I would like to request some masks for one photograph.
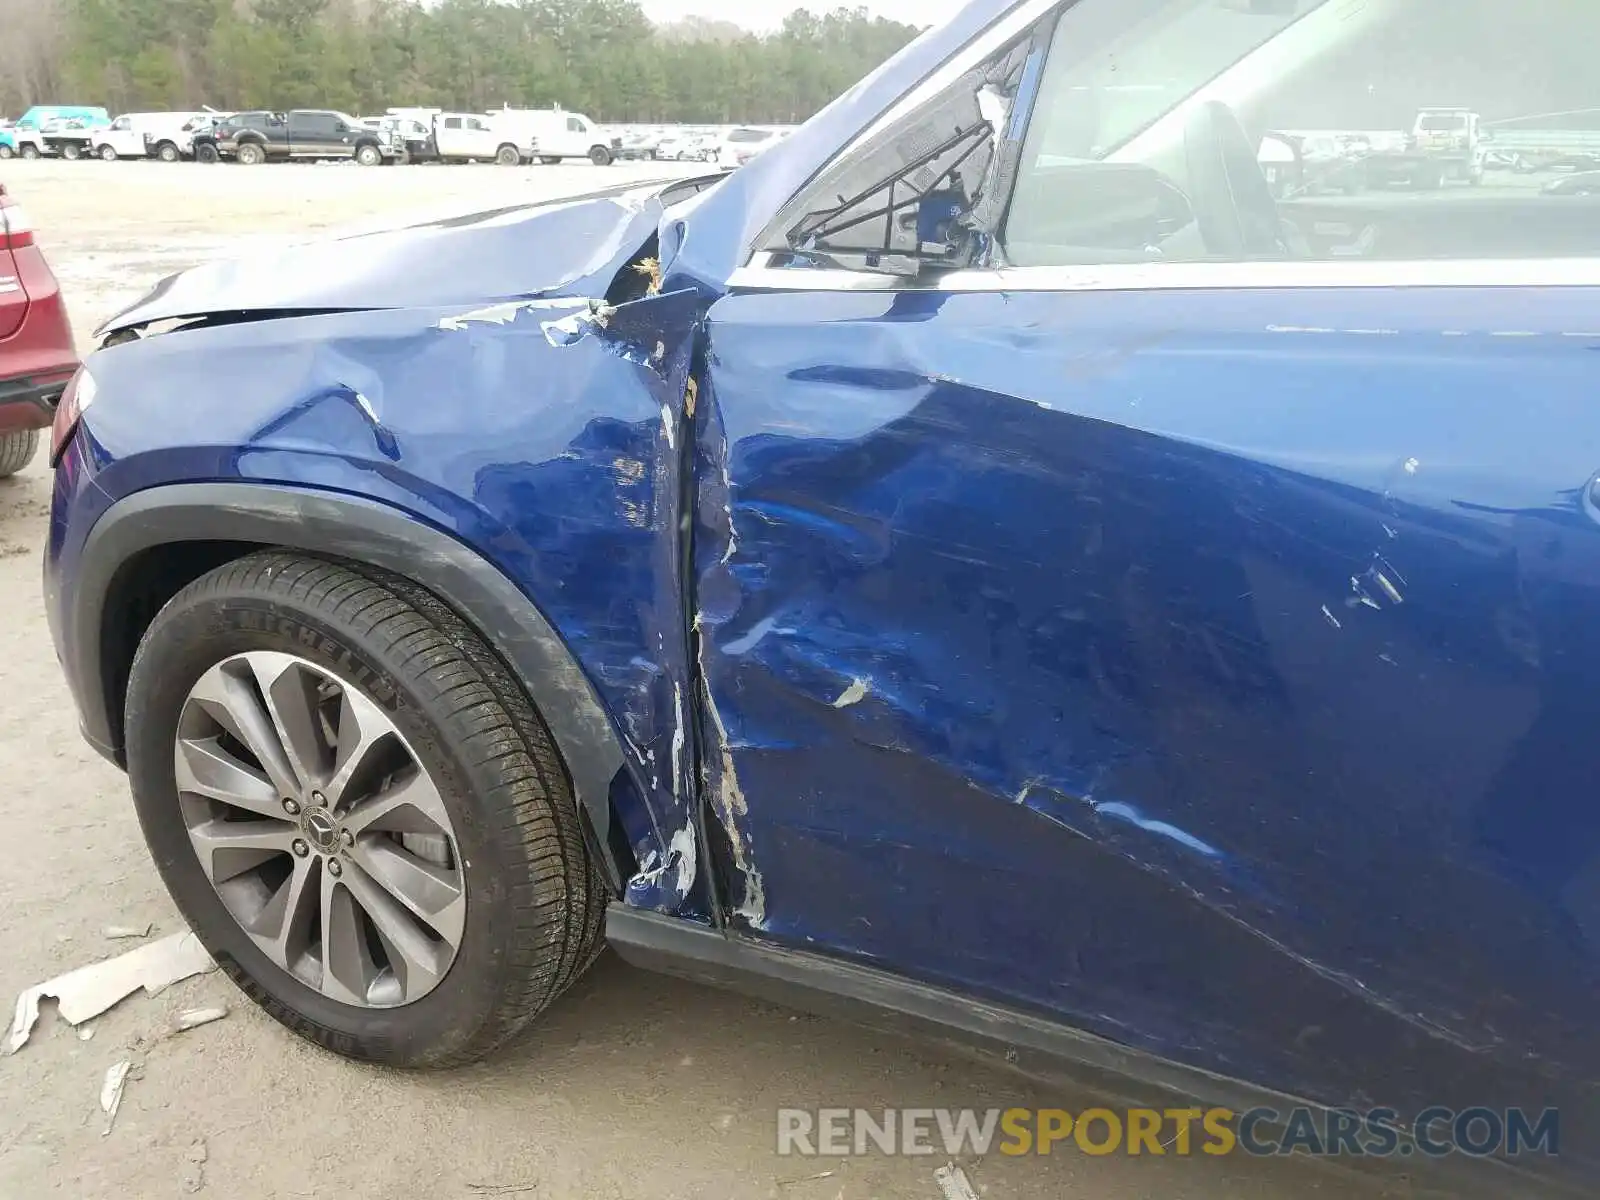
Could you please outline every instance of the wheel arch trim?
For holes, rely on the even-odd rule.
[[[543,718],[563,758],[597,853],[618,894],[626,874],[612,854],[610,789],[625,762],[621,742],[595,690],[567,645],[531,599],[500,569],[452,535],[387,504],[355,496],[266,484],[189,482],[139,491],[113,504],[91,529],[81,554],[70,615],[76,662],[65,664],[73,671],[86,737],[121,763],[125,742],[112,715],[106,667],[101,651],[108,607],[119,572],[143,553],[179,542],[235,542],[290,549],[342,559],[398,574],[429,590],[470,625],[503,660]]]

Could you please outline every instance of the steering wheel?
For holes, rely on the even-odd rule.
[[[1220,100],[1198,104],[1185,123],[1184,144],[1190,202],[1207,251],[1217,257],[1231,259],[1281,258],[1288,254],[1276,203],[1257,160],[1257,153],[1236,114]]]

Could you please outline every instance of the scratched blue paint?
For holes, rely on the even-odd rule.
[[[766,936],[830,947],[881,965],[1071,1018],[1104,1035],[1229,1074],[1240,1070],[1325,1097],[1372,1088],[1415,1105],[1472,1087],[1534,1103],[1553,1086],[1582,1114],[1600,1057],[1593,1007],[1600,975],[1600,811],[1577,781],[1600,774],[1600,747],[1584,735],[1600,641],[1588,626],[1600,573],[1600,533],[1582,498],[1600,463],[1600,429],[1588,415],[1600,376],[1600,339],[1563,336],[1592,326],[1600,295],[1571,288],[1519,295],[1516,340],[1491,336],[1504,300],[1491,292],[1427,291],[728,296],[710,310],[712,457],[729,465],[704,483],[700,570],[719,600],[701,659],[749,808],[745,836],[762,871]],[[858,703],[834,707],[853,679],[870,683]],[[1391,336],[1284,331],[1380,327]]]
[[[165,284],[109,327],[231,312],[274,318],[196,328],[102,351],[90,361],[100,394],[57,473],[46,568],[52,609],[70,592],[88,531],[113,502],[160,483],[231,479],[368,496],[454,535],[512,578],[561,634],[606,706],[628,759],[611,795],[639,865],[624,902],[705,922],[719,905],[732,933],[839,956],[1027,1009],[1198,1068],[1329,1103],[1562,1105],[1568,1169],[1592,1173],[1600,1051],[1600,743],[1593,730],[1600,657],[1600,517],[1588,488],[1600,468],[1600,295],[1590,288],[1443,288],[1051,293],[745,294],[728,285],[752,238],[823,163],[1010,4],[974,4],[755,163],[691,199],[660,199],[649,190],[340,242],[336,269],[270,264],[208,268]],[[654,244],[670,294],[610,307],[601,301]]]

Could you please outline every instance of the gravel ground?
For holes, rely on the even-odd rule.
[[[524,1197],[836,1200],[939,1200],[933,1171],[944,1159],[782,1160],[775,1155],[775,1110],[782,1106],[1084,1106],[1089,1097],[1040,1090],[930,1048],[637,972],[608,956],[518,1049],[491,1065],[440,1076],[365,1070],[304,1045],[243,1001],[217,973],[127,1001],[97,1021],[87,1042],[47,1010],[28,1046],[0,1064],[0,1197],[331,1196]],[[84,747],[52,652],[39,597],[39,554],[47,516],[49,473],[39,462],[0,489],[0,777],[8,780],[0,808],[0,1005],[28,985],[127,948],[102,936],[104,925],[153,923],[158,934],[182,927],[145,852],[121,775]],[[301,238],[389,213],[437,213],[586,191],[599,181],[661,174],[655,166],[528,168],[197,167],[190,165],[8,162],[2,181],[30,212],[69,300],[80,339],[165,274],[214,256]],[[983,1158],[964,1167],[985,1200],[1111,1200],[1174,1197],[1278,1200],[1376,1195],[1369,1185],[1309,1164],[1244,1159],[1088,1157],[1070,1149],[1047,1158]],[[97,1097],[106,1067],[123,1058],[135,1063],[114,1129],[106,1136]],[[179,1009],[226,1003],[228,1019],[181,1035],[168,1032]]]

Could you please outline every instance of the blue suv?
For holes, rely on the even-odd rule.
[[[389,1064],[443,1066],[485,1057],[533,1022],[609,943],[635,963],[963,1037],[1032,1070],[1063,1059],[1133,1078],[1136,1091],[1356,1117],[1368,1150],[1467,1160],[1505,1191],[1594,1185],[1600,1045],[1600,708],[1600,201],[1546,192],[1541,168],[1431,186],[1383,161],[1323,189],[1310,159],[1275,191],[1262,173],[1264,147],[1354,131],[1372,158],[1424,154],[1401,133],[1442,98],[1498,116],[1580,109],[1600,12],[1589,0],[987,0],[925,35],[788,139],[728,177],[618,188],[201,268],[169,279],[109,324],[58,414],[46,588],[56,642],[90,742],[126,769],[149,848],[181,910],[229,974],[280,1022],[336,1052]]]

